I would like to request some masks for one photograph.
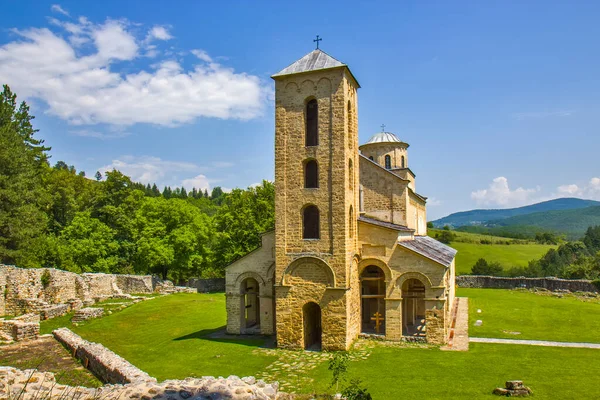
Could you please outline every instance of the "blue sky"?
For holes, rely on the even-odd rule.
[[[518,206],[556,197],[572,196],[600,199],[600,172],[598,163],[600,108],[599,2],[509,1],[487,2],[347,2],[301,2],[291,7],[285,2],[235,2],[71,1],[53,2],[4,0],[0,35],[0,79],[30,103],[41,135],[52,148],[52,162],[63,160],[92,176],[96,171],[117,168],[140,181],[186,187],[245,187],[273,177],[273,85],[270,76],[313,49],[315,34],[322,36],[321,49],[348,65],[361,84],[359,95],[359,131],[362,144],[382,125],[410,144],[409,164],[417,176],[417,192],[429,197],[429,220],[474,207],[499,208]]]

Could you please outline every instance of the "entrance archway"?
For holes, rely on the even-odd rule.
[[[309,302],[303,306],[303,318],[304,346],[305,350],[313,350],[320,351],[321,349],[322,334],[321,317],[321,309],[319,305],[313,302]]]
[[[422,337],[426,336],[425,302],[425,286],[419,279],[407,279],[402,286],[402,301],[403,336]]]
[[[363,271],[360,276],[361,289],[361,332],[366,333],[385,334],[385,291],[386,293],[385,275],[382,269],[374,265],[369,265]]]
[[[241,285],[241,316],[242,320],[241,327],[242,333],[260,333],[260,307],[259,288],[259,284],[257,280],[253,278],[246,278]]]

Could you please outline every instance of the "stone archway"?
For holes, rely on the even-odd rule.
[[[309,350],[320,351],[322,346],[322,333],[321,310],[320,306],[312,301],[303,305],[303,325],[304,347],[305,350]]]
[[[426,311],[425,300],[426,286],[421,280],[414,278],[408,278],[402,284],[402,332],[403,336],[412,337],[426,337]]]
[[[385,303],[386,291],[386,279],[384,271],[379,267],[375,265],[369,265],[363,269],[360,275],[361,314],[361,333],[385,334],[385,329],[386,307]]]
[[[253,333],[260,333],[260,289],[258,281],[252,277],[248,277],[243,280],[240,285],[241,314],[240,312],[241,322],[240,327],[242,333],[248,334]]]

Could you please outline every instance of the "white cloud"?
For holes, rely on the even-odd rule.
[[[551,117],[569,117],[573,115],[575,111],[569,110],[560,110],[556,111],[551,111],[533,112],[529,112],[513,113],[513,117],[519,120],[528,119],[539,119]]]
[[[249,119],[261,116],[272,89],[256,76],[237,72],[213,60],[205,51],[198,50],[194,53],[198,59],[191,68],[184,68],[174,59],[160,59],[160,50],[139,37],[136,25],[124,20],[108,20],[101,24],[92,23],[86,17],[79,17],[75,23],[50,19],[52,28],[34,28],[12,31],[16,36],[13,41],[0,46],[0,82],[9,84],[19,96],[43,101],[49,107],[46,112],[76,125],[102,124],[128,126],[139,123],[172,126],[194,122],[198,118]],[[144,56],[159,58],[149,70],[136,67],[136,61]],[[166,28],[156,26],[149,32],[158,39],[165,40],[170,34]]]
[[[166,41],[172,39],[173,37],[165,26],[158,26],[155,26],[150,30],[148,34],[148,38],[149,38]]]
[[[540,191],[540,187],[528,189],[520,187],[514,190],[510,189],[507,178],[503,177],[496,177],[492,182],[487,189],[478,190],[471,193],[471,197],[479,205],[508,207],[513,206],[513,207],[520,206],[531,203],[535,195]]]
[[[103,175],[107,171],[118,170],[128,176],[135,182],[140,182],[146,184],[151,184],[155,183],[160,187],[166,186],[177,187],[184,187],[189,190],[195,187],[202,190],[206,189],[210,190],[210,184],[219,181],[216,179],[211,179],[204,175],[208,172],[214,172],[220,169],[233,166],[233,163],[227,163],[215,162],[209,165],[203,166],[188,162],[172,161],[164,160],[158,157],[148,156],[135,156],[127,155],[114,160],[109,164],[98,169]],[[88,135],[93,137],[94,133],[90,132]]]
[[[432,197],[428,199],[427,200],[427,205],[430,206],[440,206],[442,203],[442,201],[438,199],[434,198],[436,197]]]
[[[104,132],[96,130],[86,129],[75,130],[69,131],[70,134],[77,136],[84,137],[88,137],[100,139],[104,140],[109,139],[121,138],[130,135],[130,132],[123,131],[119,130],[111,130],[108,132]]]
[[[211,63],[213,62],[212,58],[210,57],[206,51],[199,49],[193,49],[195,50],[191,50],[191,53],[199,59],[206,62]]]
[[[573,197],[579,197],[583,198],[588,199],[600,200],[600,177],[592,177],[585,185],[581,186],[576,184],[562,185],[557,188],[557,197],[562,197],[566,196]]]
[[[205,175],[201,174],[199,175],[198,175],[193,178],[188,179],[184,179],[182,182],[182,186],[188,191],[193,189],[194,188],[203,190],[207,190],[210,189],[209,181],[207,177]]]
[[[69,13],[65,10],[59,5],[57,4],[53,4],[51,7],[51,11],[54,12],[62,14],[66,16],[69,16]]]

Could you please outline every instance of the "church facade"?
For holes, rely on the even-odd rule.
[[[308,54],[273,76],[275,85],[275,230],[262,235],[262,246],[226,267],[227,332],[231,334],[255,334],[276,335],[277,347],[298,349],[346,350],[360,334],[381,336],[389,340],[420,340],[438,344],[446,343],[454,304],[455,250],[427,236],[426,217],[426,198],[416,193],[416,177],[409,167],[408,146],[392,133],[380,132],[363,145],[358,145],[358,83],[348,67],[319,49]]]

